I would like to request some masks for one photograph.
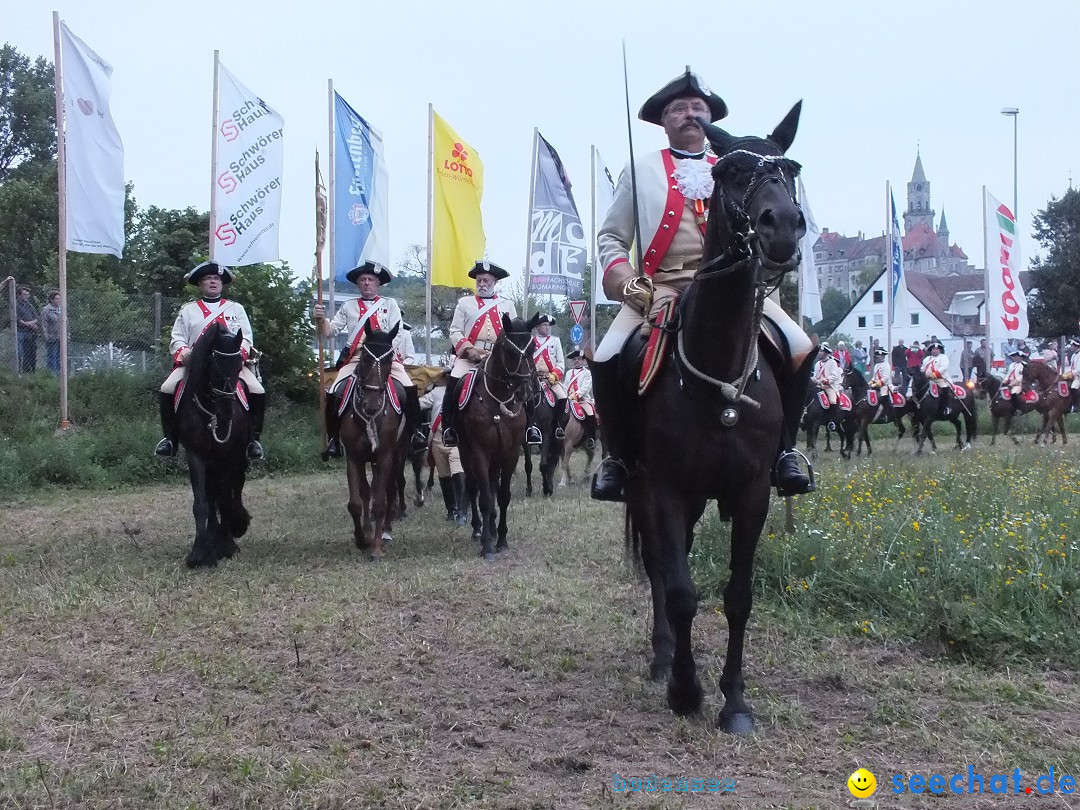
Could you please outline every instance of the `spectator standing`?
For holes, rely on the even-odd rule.
[[[988,375],[993,367],[993,353],[987,339],[983,338],[980,342],[980,346],[975,350],[973,366],[980,377]],[[980,362],[983,368],[979,369],[980,364]]]
[[[918,341],[913,341],[907,352],[907,359],[908,377],[910,378],[912,369],[920,369],[924,355],[922,350]]]
[[[852,361],[856,369],[865,377],[868,369],[868,356],[867,351],[863,348],[861,340],[856,340],[852,352]]]
[[[972,349],[972,340],[965,340],[960,357],[960,363],[962,378],[964,382],[968,381],[971,377],[974,366],[975,355]]]
[[[899,339],[891,351],[891,362],[893,370],[893,378],[894,386],[898,389],[905,389],[908,382],[908,373],[907,348],[905,347],[903,339]]]
[[[49,298],[49,302],[42,310],[39,317],[42,336],[45,342],[47,367],[55,374],[59,376],[60,366],[61,319],[60,296],[59,291],[51,291]]]
[[[845,371],[851,367],[852,363],[852,357],[844,341],[839,341],[837,350],[834,355],[838,365],[840,366],[841,371]]]
[[[21,285],[18,290],[16,303],[17,337],[18,354],[21,373],[36,372],[37,352],[38,313],[30,298],[30,288]]]

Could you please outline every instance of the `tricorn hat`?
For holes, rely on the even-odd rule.
[[[1080,345],[1080,338],[1072,338],[1068,341],[1068,345]]]
[[[1029,354],[1023,350],[1018,348],[1008,352],[1007,355],[1008,357],[1018,356],[1024,359],[1029,359]]]
[[[833,350],[829,343],[826,341],[824,341],[819,344],[819,349],[820,353],[827,354],[831,354]]]
[[[874,348],[873,352],[875,356],[880,355],[884,356],[888,354],[887,350],[880,346]]]
[[[186,274],[185,278],[189,284],[197,285],[202,278],[211,275],[217,275],[221,277],[223,284],[229,284],[233,279],[233,275],[229,267],[217,263],[213,261],[206,261],[198,265]]]
[[[361,275],[367,274],[375,276],[379,281],[381,285],[389,283],[392,279],[392,275],[388,269],[380,264],[372,261],[368,261],[350,271],[345,275],[349,282],[356,283]]]
[[[566,357],[571,360],[579,357],[583,356],[581,350],[577,348],[573,348],[570,352],[567,353]]]
[[[943,344],[939,341],[932,341],[925,344],[925,349],[932,350],[933,348],[937,348],[944,352],[945,348]]]
[[[468,276],[475,280],[480,273],[486,273],[493,276],[498,280],[506,279],[509,275],[508,271],[486,260],[481,262],[477,262],[472,269],[468,272]]]
[[[546,313],[541,313],[538,319],[538,324],[542,323],[546,323],[553,326],[556,324],[556,318],[553,316]]]
[[[673,100],[686,97],[697,97],[703,99],[710,109],[710,121],[716,121],[725,118],[727,114],[727,107],[722,98],[711,91],[701,78],[690,70],[688,66],[686,71],[647,99],[638,113],[641,120],[661,126],[661,117],[665,107]]]

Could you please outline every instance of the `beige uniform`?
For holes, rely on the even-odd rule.
[[[538,376],[545,378],[552,390],[557,400],[566,398],[567,392],[562,382],[564,375],[563,368],[565,363],[561,341],[557,336],[549,335],[545,337],[539,336],[534,337],[534,351],[533,356]],[[550,382],[549,375],[553,375],[557,378],[555,383]]]
[[[704,178],[715,158],[681,160],[674,157],[669,148],[641,156],[636,163],[639,220],[644,247],[640,246],[644,271],[652,280],[654,291],[650,319],[655,316],[663,304],[686,289],[697,272],[704,246],[704,215],[697,209],[707,204],[712,187],[711,178]],[[636,274],[629,255],[634,240],[635,222],[630,168],[628,163],[620,176],[612,204],[598,233],[599,262],[603,269],[603,290],[611,300],[621,300],[624,283]],[[596,351],[595,361],[604,362],[616,356],[629,336],[646,319],[631,306],[623,304]],[[794,365],[798,366],[814,347],[810,339],[780,307],[777,292],[764,303],[764,313],[784,334],[791,349]],[[687,173],[700,175],[697,180],[682,179]]]
[[[176,364],[172,372],[159,389],[162,393],[173,394],[180,382],[187,375],[187,367],[181,363],[180,354],[186,349],[190,350],[209,325],[215,322],[223,323],[232,335],[242,330],[241,352],[246,362],[252,347],[252,331],[249,319],[241,304],[222,298],[215,301],[200,299],[184,305],[178,314],[171,332],[170,352]],[[265,389],[245,363],[239,376],[251,394],[265,394]]]
[[[399,332],[394,342],[397,361],[404,365],[417,365],[414,346],[410,331],[403,328]]]
[[[873,388],[883,389],[888,392],[892,390],[892,376],[893,372],[891,363],[887,360],[883,360],[875,365],[868,385]]]
[[[337,374],[331,387],[332,391],[337,390],[354,372],[359,360],[359,351],[365,339],[364,326],[369,323],[372,329],[384,332],[391,332],[395,325],[399,325],[399,335],[406,331],[400,327],[401,317],[399,305],[394,299],[377,296],[368,301],[359,298],[346,301],[339,309],[330,323],[330,334],[335,336],[345,332],[347,336],[348,350],[347,360]],[[391,364],[390,376],[407,388],[416,387],[396,355]]]
[[[1080,350],[1070,355],[1067,353],[1061,374],[1062,378],[1068,380],[1071,390],[1080,390]]]
[[[580,404],[587,415],[595,415],[595,407],[593,399],[592,382],[592,372],[586,367],[581,368],[572,368],[566,373],[565,382],[569,399]]]
[[[431,412],[431,437],[429,445],[435,465],[437,473],[440,478],[463,472],[463,468],[460,460],[459,447],[448,448],[443,444],[442,431],[442,413],[443,403],[447,388],[441,384],[419,398],[421,409],[430,408]]]
[[[837,394],[842,389],[843,373],[838,364],[831,354],[818,363],[814,375],[814,381],[826,394],[830,405],[837,405]]]
[[[495,342],[502,330],[501,318],[504,313],[513,318],[517,318],[516,307],[511,300],[494,295],[490,298],[481,298],[475,295],[460,298],[454,313],[449,332],[449,336],[457,356],[451,373],[454,378],[462,377],[478,364],[466,360],[461,356],[465,349],[472,346],[484,352],[489,352],[494,348]]]
[[[930,355],[924,358],[922,363],[921,370],[933,386],[939,389],[951,389],[951,383],[947,376],[949,365],[949,361],[946,355],[943,353],[936,356]]]
[[[1002,386],[1009,388],[1012,394],[1020,394],[1023,386],[1023,380],[1024,364],[1018,361],[1014,361],[1010,365],[1002,382]]]

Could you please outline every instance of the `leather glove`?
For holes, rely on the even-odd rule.
[[[622,291],[622,301],[631,307],[640,314],[647,318],[652,306],[653,296],[653,284],[650,278],[643,276],[635,276],[624,283]]]
[[[479,349],[474,346],[468,346],[462,350],[461,357],[468,362],[479,363],[484,359],[484,353]]]
[[[551,385],[554,385],[558,383],[558,379],[557,375],[553,373],[549,373],[547,376],[548,383]]]

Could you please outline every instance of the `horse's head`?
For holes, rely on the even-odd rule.
[[[852,364],[845,369],[843,380],[844,386],[850,388],[857,397],[868,389],[868,384],[862,373]]]
[[[794,139],[801,109],[800,100],[767,138],[734,136],[701,118],[701,123],[718,158],[713,170],[714,188],[710,204],[710,228],[720,239],[720,249],[729,249],[737,238],[743,238],[768,268],[791,270],[799,261],[798,243],[806,232],[806,222],[796,198],[795,180],[801,168],[800,164],[784,156]]]
[[[538,311],[530,320],[510,318],[505,312],[502,317],[502,331],[493,350],[493,363],[509,378],[519,381],[529,378],[534,372],[534,366],[532,356],[533,330],[539,322],[540,314]]]
[[[200,361],[205,361],[205,371],[211,403],[210,408],[217,420],[217,424],[222,426],[231,425],[234,404],[239,377],[243,367],[244,360],[241,349],[243,341],[242,329],[233,335],[222,325],[214,323],[215,331],[209,336],[210,344],[209,351],[205,356],[200,352]],[[192,372],[194,380],[195,371],[193,366]]]
[[[396,325],[388,332],[373,330],[369,321],[364,324],[365,340],[361,343],[354,375],[360,395],[362,412],[365,417],[372,418],[382,410],[385,404],[386,388],[394,358],[394,342],[401,324]]]
[[[1023,380],[1025,389],[1037,384],[1044,390],[1049,390],[1051,385],[1056,381],[1058,375],[1056,370],[1050,367],[1046,362],[1034,361],[1028,361],[1024,363]]]

